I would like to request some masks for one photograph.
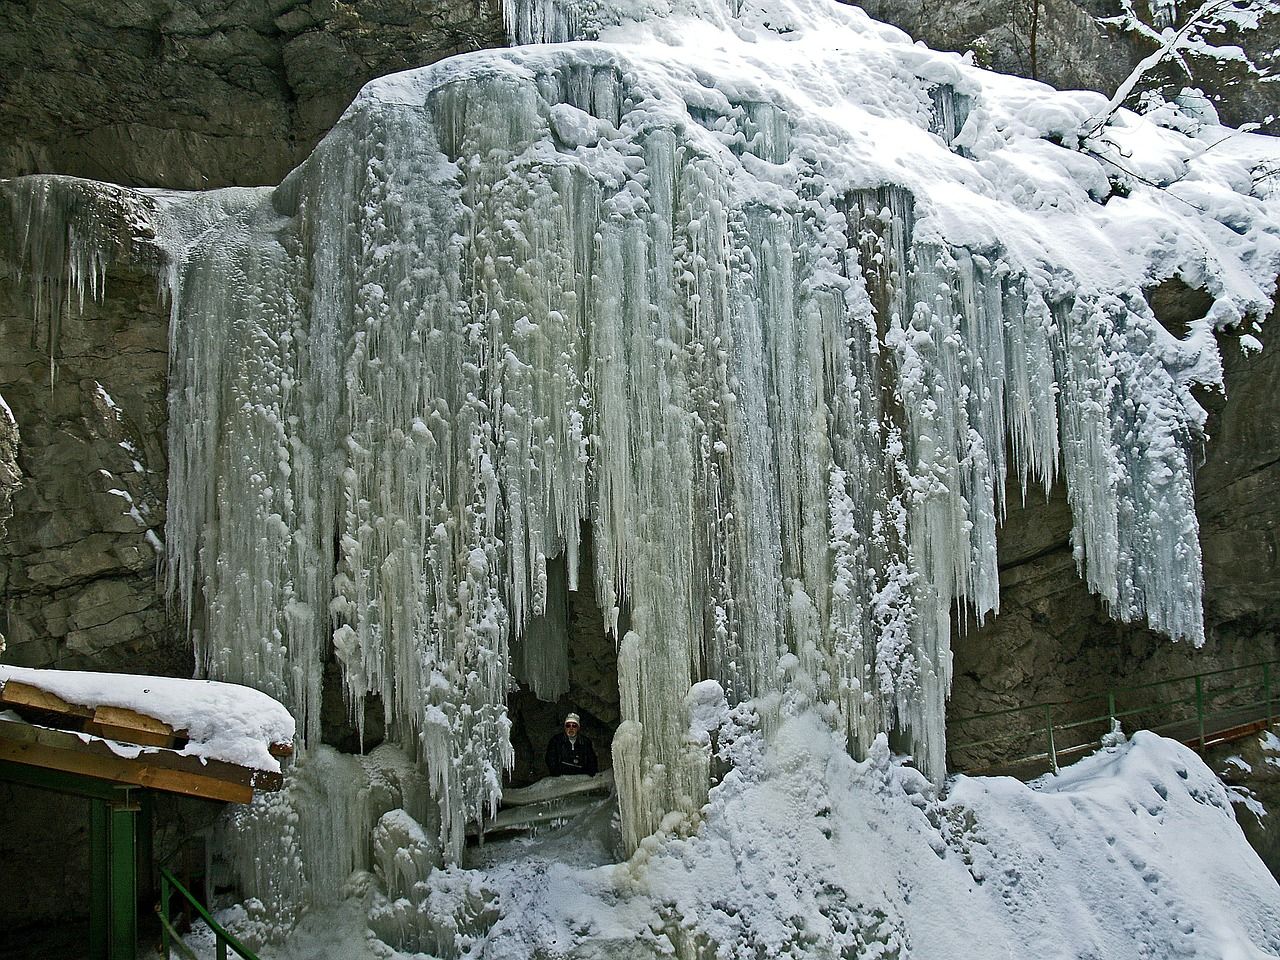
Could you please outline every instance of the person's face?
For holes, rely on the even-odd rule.
[[[567,721],[564,725],[565,734],[570,737],[576,737],[579,730],[579,723],[572,721]]]

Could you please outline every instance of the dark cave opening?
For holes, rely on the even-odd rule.
[[[581,533],[577,590],[569,590],[566,558],[563,553],[547,562],[547,591],[546,614],[531,619],[523,635],[512,640],[512,672],[520,688],[513,688],[507,700],[515,762],[509,780],[509,786],[525,786],[548,775],[543,756],[550,738],[561,729],[565,715],[575,711],[581,718],[582,733],[592,741],[602,771],[613,766],[610,751],[613,735],[621,719],[616,640],[606,629],[606,619],[595,599],[594,563],[589,526],[584,525]],[[534,645],[566,645],[567,672],[551,686],[564,690],[552,699],[541,699],[529,679],[530,666],[540,652]],[[618,627],[624,629],[625,611]]]

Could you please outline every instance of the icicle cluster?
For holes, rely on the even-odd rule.
[[[220,880],[234,879],[246,900],[256,902],[261,915],[249,918],[259,929],[258,942],[277,940],[287,933],[307,906],[334,902],[344,894],[349,877],[356,871],[380,870],[387,892],[396,893],[426,879],[431,869],[442,864],[435,812],[425,778],[409,756],[388,744],[362,756],[345,755],[323,746],[309,751],[294,767],[284,792],[258,794],[251,806],[230,808],[229,815],[218,823],[213,845],[231,876],[220,875]],[[390,853],[378,842],[380,824],[384,835],[391,824],[417,839],[414,849],[388,874]]]
[[[715,678],[733,703],[775,693],[799,667],[828,716],[860,754],[885,730],[904,730],[921,768],[942,777],[952,610],[967,604],[980,618],[999,609],[996,540],[1008,473],[1026,489],[1066,479],[1081,572],[1119,618],[1147,620],[1172,636],[1201,640],[1200,563],[1188,451],[1198,423],[1170,347],[1136,288],[1097,282],[1052,259],[1053,246],[960,245],[919,211],[938,203],[872,165],[832,160],[863,146],[829,121],[805,116],[786,92],[598,44],[485,54],[371,84],[316,153],[279,188],[152,200],[173,309],[168,574],[193,626],[206,673],[259,686],[291,705],[314,743],[322,663],[330,647],[341,665],[353,717],[378,694],[392,734],[416,754],[436,802],[445,857],[460,855],[467,823],[492,814],[512,759],[506,701],[514,673],[547,698],[567,687],[563,589],[576,590],[582,525],[589,524],[596,598],[619,645],[623,723],[612,746],[628,840],[633,848],[673,811],[697,811],[708,781],[705,748],[689,731],[685,695],[698,680]],[[936,79],[894,68],[882,95],[937,164],[965,162],[995,141],[989,108]],[[546,40],[574,35],[573,7],[547,2],[510,8],[517,35]],[[352,859],[311,868],[310,881],[332,888]],[[20,219],[34,235],[60,231],[30,209]],[[58,275],[61,256],[36,252],[39,276]],[[19,196],[73,189],[36,179]],[[323,828],[367,833],[377,816]],[[77,254],[71,282],[102,261]]]
[[[16,271],[16,280],[29,289],[34,328],[45,336],[53,374],[62,319],[70,310],[83,310],[87,297],[99,301],[104,294],[107,269],[116,261],[127,260],[155,269],[160,253],[150,245],[156,236],[152,224],[153,206],[147,198],[127,189],[66,177],[26,177],[8,182],[6,219],[0,232],[0,240],[7,264]]]

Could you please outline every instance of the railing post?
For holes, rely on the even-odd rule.
[[[109,803],[110,847],[109,857],[110,893],[109,960],[135,960],[137,950],[136,821],[139,805],[130,799],[126,790],[124,799]]]
[[[171,893],[169,880],[165,873],[161,871],[160,880],[160,895],[159,910],[161,918],[161,943],[163,960],[170,960],[170,940],[169,927],[171,922],[169,907]]]
[[[1107,694],[1108,700],[1108,711],[1113,731],[1118,729],[1118,722],[1116,718],[1116,698],[1114,690],[1108,690]]]
[[[1266,715],[1268,728],[1273,724],[1273,718],[1270,675],[1270,663],[1263,663],[1263,675],[1264,697],[1266,705]]]
[[[1205,746],[1205,717],[1204,710],[1203,675],[1196,675],[1195,680],[1197,722],[1198,726],[1198,739],[1200,752],[1203,753]]]
[[[110,825],[108,804],[105,799],[95,798],[91,800],[90,859],[91,886],[90,901],[89,955],[92,960],[107,960],[108,953],[110,869],[109,862],[109,843]]]
[[[1053,728],[1052,706],[1046,705],[1045,711],[1047,746],[1047,750],[1051,765],[1051,770],[1055,775],[1059,772]]]
[[[228,956],[227,949],[227,942],[221,934],[216,935],[216,960],[227,960]]]

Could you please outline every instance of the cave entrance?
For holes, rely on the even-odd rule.
[[[520,788],[548,775],[543,755],[550,738],[561,730],[565,715],[573,711],[581,717],[581,732],[592,741],[602,771],[611,768],[611,742],[621,717],[616,642],[606,631],[605,618],[596,601],[593,553],[589,526],[581,531],[577,590],[570,590],[566,558],[563,553],[547,562],[547,594],[546,613],[530,619],[523,635],[512,639],[511,669],[520,687],[509,694],[508,705],[515,764],[508,785]]]

